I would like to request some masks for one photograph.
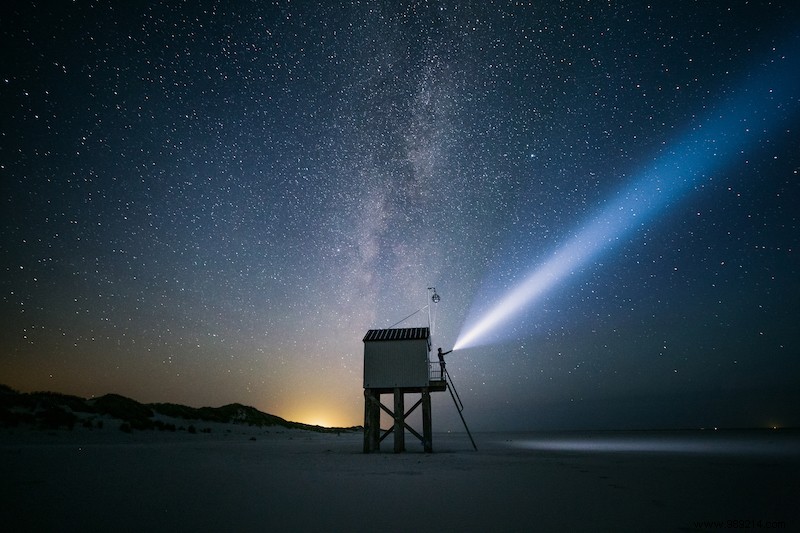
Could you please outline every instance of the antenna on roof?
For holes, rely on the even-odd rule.
[[[428,325],[431,335],[433,334],[436,317],[436,307],[431,314],[431,305],[427,303],[427,296],[430,295],[430,300],[436,305],[441,299],[434,287],[427,287],[426,302],[424,306],[405,317],[399,321],[388,327],[392,328],[404,322],[418,313],[427,309],[428,311]]]

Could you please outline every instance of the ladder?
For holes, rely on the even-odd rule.
[[[477,447],[465,420],[462,413],[464,407],[462,402],[451,377],[448,371],[445,369],[443,370],[447,385],[448,390],[450,393],[469,438],[475,451],[477,451]]]

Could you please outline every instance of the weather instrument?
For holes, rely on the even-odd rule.
[[[433,292],[431,297],[431,301],[436,304],[437,303],[439,303],[440,299],[440,298],[434,287],[429,287],[428,290]]]

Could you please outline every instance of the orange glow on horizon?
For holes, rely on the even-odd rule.
[[[284,417],[288,420],[305,424],[328,428],[337,427],[350,427],[358,424],[347,420],[340,413],[332,412],[324,408],[319,408],[311,407],[288,411],[288,415]]]

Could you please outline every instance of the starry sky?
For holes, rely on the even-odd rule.
[[[0,9],[0,155],[2,239],[0,243],[0,381],[22,391],[49,390],[89,397],[115,392],[146,402],[166,401],[198,406],[241,402],[294,421],[344,427],[363,423],[362,338],[369,328],[426,326],[430,309],[435,346],[450,350],[471,322],[550,258],[667,153],[691,175],[694,162],[680,139],[702,127],[708,145],[745,130],[753,133],[629,231],[602,236],[607,241],[508,321],[493,327],[494,340],[450,353],[448,363],[472,430],[782,426],[800,425],[800,336],[797,329],[800,294],[800,84],[797,77],[800,5],[791,1],[601,1],[101,2],[12,2]],[[749,113],[714,130],[714,119],[735,100],[755,81],[771,96],[747,101]],[[460,429],[448,394],[434,397],[434,430]],[[442,300],[427,307],[432,286]],[[665,172],[662,186],[682,178]]]

